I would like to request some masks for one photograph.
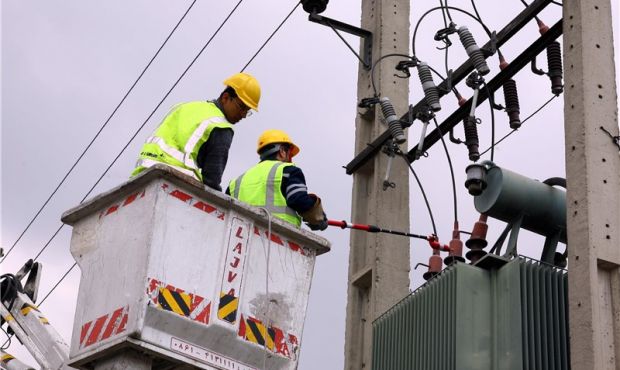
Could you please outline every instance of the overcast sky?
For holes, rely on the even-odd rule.
[[[2,246],[7,252],[91,141],[190,5],[191,1],[134,0],[79,1],[9,0],[2,1],[2,160],[1,185]],[[80,203],[131,138],[138,134],[88,197],[94,196],[127,181],[144,140],[173,103],[217,98],[225,78],[242,69],[294,7],[295,1],[244,1],[139,133],[138,130],[238,2],[234,1],[198,1],[139,83],[1,266],[3,273],[15,273],[27,259],[36,257],[61,225],[60,214]],[[352,178],[342,168],[354,158],[358,60],[331,29],[308,21],[307,15],[300,6],[245,70],[257,78],[263,89],[260,112],[237,124],[224,184],[257,163],[256,140],[264,130],[275,128],[286,131],[301,150],[295,162],[304,170],[310,192],[320,195],[329,219],[350,220]],[[321,234],[332,242],[332,251],[317,260],[301,347],[300,370],[343,368],[349,232],[332,227]],[[536,180],[564,176],[563,96],[559,96],[495,149],[496,164]],[[441,241],[448,242],[452,236],[453,212],[451,177],[443,149],[439,143],[429,150],[429,157],[413,163],[427,194]],[[65,341],[70,342],[80,271],[76,267],[40,307]],[[63,227],[37,260],[45,265],[38,299],[44,297],[75,262],[69,252],[71,227]],[[532,74],[528,66],[515,77],[519,89],[522,121],[552,97],[549,78]],[[466,147],[448,143],[456,178],[460,226],[469,231],[479,216],[463,184],[468,160]],[[425,18],[416,37],[417,56],[445,75],[444,54],[432,37],[444,25],[440,11]],[[476,1],[479,14],[489,29],[499,31],[524,8],[519,0]],[[415,234],[432,234],[430,219],[417,184],[410,182],[411,230]],[[359,27],[360,1],[331,1],[323,15]],[[534,21],[501,49],[508,61],[515,58],[540,35]],[[430,250],[424,241],[411,240],[411,290],[423,284],[424,267],[413,270],[416,263],[428,263]],[[525,232],[520,235],[519,252],[539,259],[544,238]],[[481,149],[486,150],[491,142],[491,115],[487,102],[479,108]],[[480,46],[489,41],[481,27],[468,17],[453,11],[455,24],[468,26]],[[448,68],[455,69],[466,59],[457,37],[453,37]],[[496,140],[510,132],[505,112],[495,111]],[[540,17],[550,28],[561,16],[561,7],[552,3]],[[412,4],[410,36],[421,15],[436,3]],[[424,96],[414,70],[408,100],[414,105]],[[446,96],[436,117],[442,122],[456,106],[453,96]],[[15,339],[8,352],[33,365],[37,365]],[[492,244],[506,225],[490,220],[489,239]],[[420,136],[419,121],[409,131],[408,149],[414,147]],[[471,1],[458,0],[449,4],[473,13]],[[499,70],[496,56],[489,59],[490,79]],[[458,90],[467,98],[472,96],[471,90],[461,83]],[[538,57],[538,67],[547,70],[545,52]],[[343,35],[356,50],[359,43],[357,37]],[[454,134],[463,139],[463,130],[459,124]],[[498,102],[504,105],[502,91],[495,95]],[[617,26],[614,45],[618,51]],[[399,60],[386,60],[394,66]],[[617,23],[618,8],[613,13]]]

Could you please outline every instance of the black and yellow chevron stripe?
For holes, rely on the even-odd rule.
[[[238,308],[238,298],[231,295],[225,293],[221,293],[218,308],[218,318],[222,320],[226,321],[232,324],[236,323],[237,312]]]
[[[258,344],[264,347],[265,343],[265,332],[267,331],[268,334],[267,339],[267,347],[273,351],[276,331],[271,328],[267,328],[263,325],[252,320],[248,319],[246,322],[246,339],[250,341]]]
[[[164,288],[160,287],[159,289],[158,302],[158,308],[169,311],[171,311],[183,316],[189,316],[191,311],[191,298],[189,294],[182,293]]]

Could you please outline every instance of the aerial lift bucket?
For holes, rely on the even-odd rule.
[[[61,221],[72,226],[71,252],[82,271],[70,351],[70,366],[82,369],[92,369],[94,363],[134,349],[148,357],[154,368],[173,369],[187,364],[201,369],[259,369],[265,365],[270,369],[297,369],[303,329],[316,256],[329,251],[331,246],[326,239],[276,218],[268,216],[266,212],[204,187],[201,183],[162,164],[152,168],[127,182],[64,213]]]

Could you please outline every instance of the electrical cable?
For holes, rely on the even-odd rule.
[[[456,185],[454,171],[453,166],[449,152],[441,131],[437,121],[434,116],[433,120],[435,124],[437,131],[438,132],[445,151],[447,160],[449,165],[452,183],[453,191],[454,215],[454,219],[455,223],[458,222],[457,197]]]
[[[445,7],[446,7],[445,12],[447,13],[448,19],[451,21],[449,22],[453,22],[451,15],[449,11],[448,4],[448,0],[446,0]]]
[[[417,57],[415,50],[415,41],[417,33],[418,28],[422,21],[424,17],[425,17],[432,12],[441,9],[440,7],[436,7],[429,10],[421,16],[417,23],[413,33],[412,42],[412,52],[415,57]],[[446,9],[452,9],[463,13],[469,16],[475,20],[480,23],[490,39],[492,39],[492,34],[486,25],[480,20],[470,13],[466,11],[459,8],[449,7],[450,6],[445,6]]]
[[[155,113],[157,110],[188,71],[193,65],[202,53],[236,10],[243,0],[240,0],[223,22],[207,42],[173,85],[161,100],[143,123],[125,145],[107,168],[91,188],[80,202],[81,205],[84,201],[101,181],[116,162],[133,141]],[[37,257],[43,252],[58,233],[64,226],[64,224],[60,226],[60,227],[48,242],[37,255]]]
[[[475,0],[471,0],[471,3],[475,13],[478,19],[482,22],[482,19],[477,9],[475,2]]]
[[[417,182],[422,194],[428,210],[433,229],[434,236],[438,236],[433,215],[429,202],[423,187],[406,154],[399,150],[398,154],[400,154],[404,159],[408,165]]]
[[[38,305],[40,307],[44,302],[59,285],[71,271],[77,264],[78,263],[74,263],[71,267],[63,276],[54,286],[43,299],[42,299]],[[2,349],[7,349],[10,345],[11,340],[11,336],[10,335],[9,337],[7,333],[8,338],[6,342],[2,345]],[[8,341],[9,345],[5,347]],[[10,307],[9,310],[10,312]]]
[[[397,56],[408,58],[412,60],[414,60],[415,59],[411,56],[403,54],[395,53],[391,53],[393,54],[387,54],[382,56],[377,60],[373,63],[371,70],[371,83],[375,97],[378,97],[379,95],[376,88],[374,76],[374,71],[377,64],[384,59],[388,57]]]
[[[4,329],[0,327],[0,331],[1,329],[3,333],[4,332],[7,337],[7,339],[4,344],[0,347],[1,350],[5,350],[9,348],[11,344],[12,335],[9,335]]]
[[[75,262],[70,268],[61,278],[48,293],[40,302],[37,306],[41,306],[44,302],[59,285],[66,277],[72,270],[77,264],[77,262]]]
[[[522,121],[522,125],[540,111],[554,99],[558,96],[554,95],[553,97],[546,102],[532,114]],[[505,139],[517,130],[518,129],[514,129],[506,135],[501,139],[494,144],[494,146],[496,146],[502,142]],[[480,152],[480,156],[481,156],[493,148],[490,147],[481,153]]]
[[[297,4],[276,29],[271,35],[259,49],[256,53],[248,62],[243,68],[241,71],[242,73],[254,59],[262,50],[271,39],[288,19],[298,7],[301,3],[302,2],[298,2]]]
[[[268,331],[270,324],[269,319],[270,313],[271,301],[269,297],[269,266],[270,254],[272,243],[271,227],[272,223],[272,217],[270,213],[265,208],[261,207],[259,209],[263,211],[266,215],[268,220],[268,224],[267,245],[265,245],[265,240],[261,233],[261,239],[263,246],[267,249],[266,266],[266,273],[265,284],[266,298],[268,303],[267,306],[267,311],[265,314],[265,320],[266,330]],[[266,364],[267,352],[267,340],[264,340],[263,365],[263,370],[267,370]],[[265,338],[269,335],[265,332]]]
[[[489,98],[489,104],[491,112],[491,157],[490,159],[493,163],[494,159],[495,136],[495,126],[494,107],[495,101],[494,103],[494,98],[493,94],[491,94],[487,84],[485,82],[484,86],[486,91]]]
[[[150,119],[159,107],[184,76],[217,34],[243,1],[244,0],[240,0],[212,36],[175,83],[145,121],[136,132],[98,180],[80,202],[80,204],[86,199],[111,168]],[[242,71],[245,69],[256,56],[296,9],[299,4],[297,4],[281,24],[277,28],[250,61],[246,65]],[[75,262],[71,267],[56,284],[44,298],[39,305],[43,303],[45,300],[64,279],[76,265]],[[34,260],[36,260],[47,247],[64,226],[64,224],[62,224],[52,237],[45,245],[41,251],[37,255]],[[272,225],[269,222],[269,227]]]
[[[1,263],[13,249],[23,236],[39,215],[59,189],[64,182],[89,149],[112,118],[147,70],[171,37],[181,23],[194,5],[197,0],[194,0],[160,47],[125,95],[118,104],[106,121],[69,170],[55,189],[32,219],[24,230],[8,251],[0,262]]]

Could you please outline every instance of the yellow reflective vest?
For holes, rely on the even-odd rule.
[[[206,142],[214,128],[229,128],[234,130],[233,126],[226,119],[222,111],[213,102],[191,102],[178,104],[172,107],[160,124],[146,141],[139,156],[136,167],[129,178],[133,177],[150,167],[159,163],[171,166],[180,171],[197,179],[202,182],[202,173],[197,164],[198,153],[202,145]]]
[[[291,208],[287,206],[286,198],[281,189],[284,168],[288,166],[296,166],[292,163],[286,163],[275,160],[265,160],[260,163],[229,183],[229,189],[231,196],[253,206],[265,208],[268,212],[297,226],[301,226],[301,217]]]

